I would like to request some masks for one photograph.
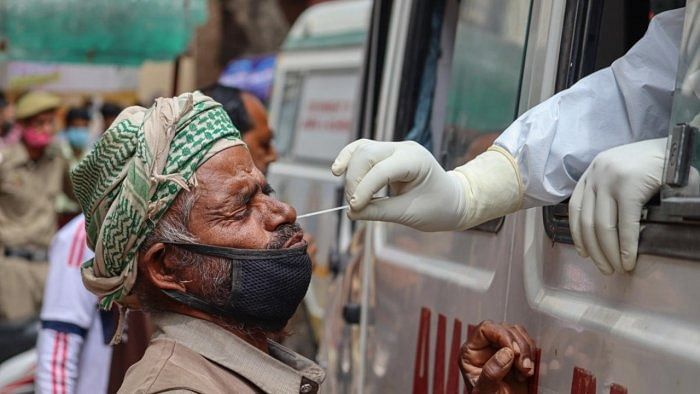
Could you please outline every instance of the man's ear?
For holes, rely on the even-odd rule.
[[[144,266],[143,273],[146,279],[152,283],[156,287],[163,290],[171,290],[175,291],[186,292],[186,287],[177,277],[173,270],[168,267],[166,261],[166,245],[162,243],[154,243],[142,256],[142,261]]]

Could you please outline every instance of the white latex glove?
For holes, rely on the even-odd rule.
[[[455,171],[445,171],[428,150],[413,141],[395,142],[380,142],[363,139],[351,143],[340,152],[332,167],[332,172],[337,176],[346,175],[345,194],[351,208],[348,214],[352,220],[375,220],[399,223],[424,231],[461,230],[513,211],[519,206],[522,195],[514,162],[506,157],[507,153],[488,151]],[[390,186],[392,198],[372,201],[373,196],[386,186]]]
[[[569,204],[570,229],[578,253],[584,257],[590,256],[600,271],[608,275],[616,271],[620,272],[633,270],[636,264],[642,207],[661,188],[667,138],[661,138],[623,145],[605,151],[597,155],[576,185]]]

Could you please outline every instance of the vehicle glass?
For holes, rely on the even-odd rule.
[[[289,152],[298,113],[299,101],[301,94],[303,77],[301,71],[289,71],[284,75],[283,80],[282,98],[277,123],[274,127],[275,133],[275,146],[282,157]]]
[[[700,17],[700,1],[690,1],[686,9],[686,24],[680,50],[680,54],[674,99],[671,117],[671,125],[686,123],[700,131],[700,27],[697,23]],[[697,183],[697,179],[693,183],[693,178],[697,178],[700,172],[700,134],[696,132],[691,163],[695,170],[691,170],[690,184]],[[685,190],[693,195],[700,195],[697,185],[691,185],[692,190]],[[697,21],[693,25],[689,25],[689,21]]]
[[[531,3],[518,0],[463,0],[459,5],[459,15],[456,23],[452,64],[449,73],[446,93],[437,91],[447,96],[447,105],[444,122],[445,126],[441,152],[444,167],[450,169],[463,164],[488,148],[499,134],[516,118],[520,83],[525,52]],[[463,262],[477,242],[472,232],[455,232],[455,238],[442,236],[438,233],[419,233],[404,226],[388,226],[386,232],[387,242],[406,252],[442,260]],[[487,231],[496,233],[503,220],[493,221],[494,228]]]
[[[561,52],[559,60],[560,67],[556,92],[568,88],[582,78],[596,71],[609,66],[617,59],[623,56],[646,32],[651,19],[657,14],[685,6],[685,0],[651,0],[649,4],[643,5],[628,1],[589,3],[591,7],[602,7],[600,13],[590,10],[582,12],[575,7],[567,8],[567,13],[573,13],[572,19],[577,23],[564,26],[563,40],[562,47],[576,45],[578,46]],[[545,228],[549,237],[556,242],[573,244],[569,228],[568,200],[554,206],[544,207],[543,212]],[[596,27],[589,31],[583,28],[576,30],[576,25]],[[588,51],[585,44],[594,46],[594,51]]]
[[[442,149],[444,166],[449,169],[463,164],[488,148],[502,131],[517,117],[519,90],[524,58],[530,7],[530,3],[518,0],[468,0],[461,3],[456,31],[447,101]]]
[[[293,126],[293,130],[285,130],[286,135],[291,136],[291,151],[292,157],[325,163],[331,163],[339,151],[351,141],[355,98],[359,82],[359,69],[347,69],[321,70],[306,73],[293,84],[285,84],[285,90],[280,120],[288,128]],[[293,110],[294,114],[286,113]],[[291,108],[284,108],[287,104]]]

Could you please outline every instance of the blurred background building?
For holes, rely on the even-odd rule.
[[[40,51],[32,51],[32,45],[40,45],[45,49],[45,39],[60,37],[44,19],[53,19],[60,10],[52,7],[43,14],[35,12],[45,0],[2,0],[0,4],[0,76],[0,88],[12,99],[27,90],[38,89],[53,91],[63,95],[70,103],[79,104],[98,95],[100,100],[118,101],[124,105],[150,101],[155,97],[188,91],[215,83],[229,64],[238,59],[268,59],[264,62],[271,83],[275,56],[292,24],[307,7],[329,0],[178,0],[173,2],[156,0],[150,3],[164,5],[164,12],[176,12],[167,8],[169,4],[178,4],[185,14],[185,22],[195,26],[189,33],[186,27],[182,32],[187,38],[184,50],[178,55],[164,61],[157,59],[129,59],[128,64],[88,52],[85,59],[67,59]],[[99,19],[105,17],[105,9],[117,13],[118,9],[104,1],[86,3],[79,0],[66,0],[64,8],[69,24],[76,28],[75,34],[82,28],[95,40],[94,27],[104,25],[104,31],[110,30],[109,23]],[[17,37],[29,37],[36,34],[32,41],[17,42]],[[125,41],[139,44],[132,38],[126,37]],[[241,71],[241,65],[234,65],[233,70]],[[20,44],[26,46],[22,52],[17,49]],[[36,27],[41,27],[45,31],[37,33]],[[55,23],[62,28],[66,24]],[[91,13],[96,15],[91,21]]]

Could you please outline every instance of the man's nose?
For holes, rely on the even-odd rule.
[[[266,223],[267,231],[275,231],[280,226],[284,224],[292,224],[296,222],[297,213],[293,207],[287,204],[273,198],[269,198],[269,214]]]

